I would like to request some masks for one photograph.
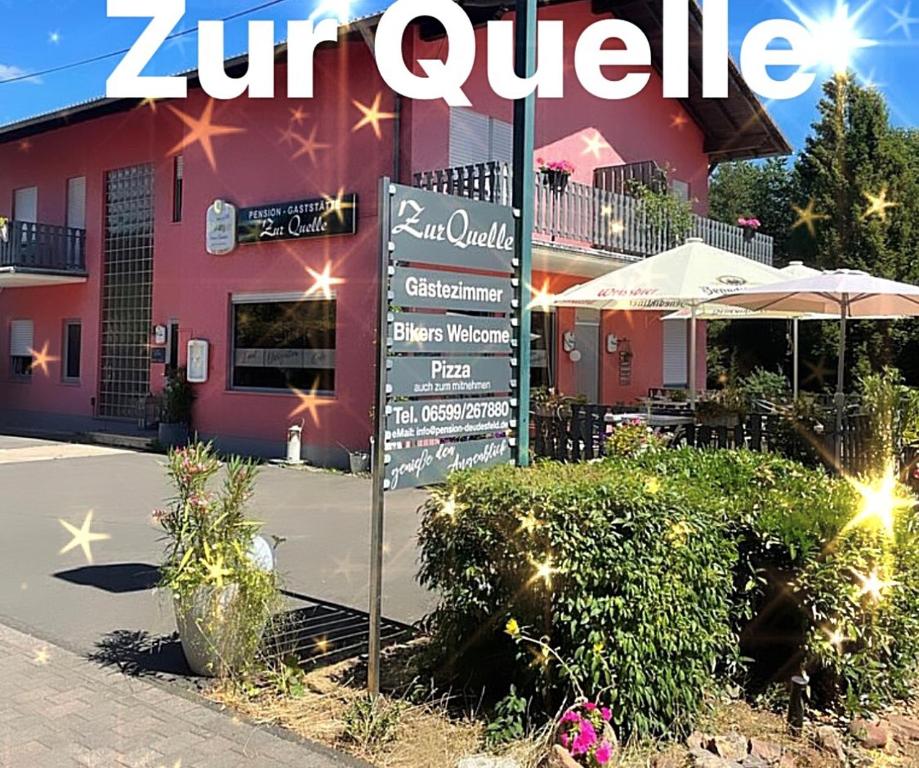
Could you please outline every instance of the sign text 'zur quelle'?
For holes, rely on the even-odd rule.
[[[355,234],[357,222],[357,197],[354,193],[334,198],[313,199],[263,205],[240,209],[238,215],[238,243],[250,244]]]
[[[487,270],[509,274],[514,271],[515,221],[511,209],[489,203],[397,185],[396,192],[391,201],[392,218],[390,238],[400,261]]]

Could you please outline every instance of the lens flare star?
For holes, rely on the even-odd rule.
[[[318,272],[309,267],[305,268],[315,282],[304,294],[305,297],[321,294],[326,300],[330,300],[333,294],[332,290],[333,286],[343,284],[346,280],[331,276],[331,264],[327,263],[322,272]]]
[[[293,418],[304,413],[309,413],[314,424],[318,427],[320,424],[319,409],[323,407],[333,405],[333,400],[326,398],[321,398],[317,396],[318,384],[318,380],[309,393],[291,387],[292,393],[297,396],[300,402],[294,410],[289,414],[289,418]]]
[[[300,146],[298,150],[292,155],[291,159],[296,160],[305,155],[309,156],[310,160],[315,167],[316,163],[316,152],[320,150],[330,149],[331,144],[316,141],[316,135],[318,128],[314,125],[308,138],[305,138],[301,135],[293,132],[292,137]]]
[[[803,226],[807,228],[808,232],[812,238],[816,238],[816,222],[828,219],[830,215],[815,212],[816,203],[812,198],[804,209],[792,204],[792,208],[797,215],[797,219],[792,225],[793,230]]]
[[[912,508],[917,502],[898,485],[896,467],[889,464],[882,477],[866,482],[852,478],[847,478],[848,483],[862,496],[858,513],[843,529],[844,534],[856,528],[879,530],[890,539],[895,539],[896,512]]]
[[[345,220],[345,211],[353,208],[353,202],[345,199],[344,187],[340,187],[337,193],[334,197],[329,195],[323,194],[323,199],[328,203],[328,207],[322,215],[326,218],[334,214],[338,219],[340,224],[343,224]]]
[[[585,145],[582,151],[582,155],[590,154],[597,160],[601,159],[602,151],[611,149],[609,145],[598,131],[594,130],[593,136],[582,135],[581,138]]]
[[[885,222],[887,218],[887,210],[898,207],[898,203],[887,200],[888,189],[885,185],[876,196],[865,191],[864,195],[869,204],[861,219],[867,219],[873,216],[877,216],[881,222]]]
[[[50,655],[47,647],[42,647],[36,651],[33,660],[35,664],[40,666],[44,666],[48,664],[50,659]]]
[[[382,138],[382,132],[380,124],[381,120],[390,120],[395,118],[395,114],[390,112],[383,112],[380,108],[382,96],[381,92],[378,92],[373,101],[372,105],[368,106],[357,100],[352,100],[353,104],[363,115],[357,123],[352,127],[352,132],[356,132],[366,126],[370,125],[378,141]]]
[[[898,582],[886,580],[880,576],[878,569],[874,569],[870,575],[866,576],[858,572],[854,573],[861,583],[860,592],[861,596],[869,596],[874,602],[881,602],[886,592],[898,585]]]
[[[527,533],[532,534],[542,525],[538,518],[531,512],[519,517],[519,526],[517,530],[518,533]]]
[[[40,370],[46,378],[49,374],[49,364],[60,361],[59,357],[53,356],[48,353],[48,342],[44,342],[41,351],[37,351],[31,348],[28,350],[32,356],[31,371]]]
[[[887,29],[887,34],[895,33],[898,30],[902,30],[904,35],[908,40],[912,40],[912,36],[911,29],[912,25],[919,23],[919,17],[911,17],[911,3],[906,3],[902,11],[898,12],[889,7],[885,10],[893,17],[894,23]]]
[[[545,280],[541,288],[538,289],[533,286],[528,286],[532,297],[527,308],[531,310],[536,309],[545,312],[549,311],[553,305],[554,294],[549,289],[549,281]]]
[[[536,570],[530,582],[542,581],[547,588],[551,589],[552,585],[552,577],[561,571],[554,565],[551,555],[547,555],[543,561],[538,561],[531,559],[531,564]]]
[[[812,37],[812,44],[809,48],[812,56],[812,64],[829,68],[836,74],[844,74],[853,66],[856,55],[860,50],[877,45],[877,41],[864,37],[859,29],[859,24],[872,3],[867,1],[856,11],[850,14],[849,3],[838,0],[832,14],[814,18],[805,13],[789,0],[785,0],[785,4],[796,16]]]
[[[93,513],[91,509],[86,515],[82,524],[79,529],[74,526],[65,520],[59,519],[59,523],[73,536],[72,540],[60,550],[59,554],[63,555],[78,547],[80,547],[88,564],[93,564],[93,558],[91,548],[92,542],[108,540],[112,537],[108,534],[100,533],[92,533],[91,528]]]
[[[225,577],[230,577],[233,573],[232,569],[226,567],[222,554],[213,554],[206,540],[204,544],[205,556],[203,563],[205,571],[205,581],[214,584],[218,589],[223,587],[225,583]]]
[[[195,118],[171,105],[166,105],[185,125],[189,129],[185,137],[174,146],[167,154],[176,155],[186,148],[199,143],[207,159],[212,170],[217,171],[217,165],[212,142],[215,137],[244,133],[246,129],[238,127],[219,125],[213,123],[214,100],[210,98],[200,117]]]

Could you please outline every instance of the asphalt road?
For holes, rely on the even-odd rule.
[[[161,531],[152,524],[151,512],[170,496],[161,456],[0,436],[0,621],[6,620],[81,652],[92,653],[102,638],[117,632],[146,632],[153,636],[171,634],[175,627],[171,606],[163,595],[153,591],[162,544]],[[333,473],[268,466],[260,474],[250,516],[265,522],[265,534],[287,538],[277,551],[285,588],[295,593],[363,611],[368,603],[370,482],[366,480]],[[421,617],[432,605],[432,598],[415,583],[417,506],[425,499],[419,491],[401,491],[388,495],[384,582],[384,613],[387,618],[409,623]],[[94,562],[90,565],[79,547],[60,553],[72,538],[60,520],[79,528],[92,510],[91,531],[111,537],[91,543]]]

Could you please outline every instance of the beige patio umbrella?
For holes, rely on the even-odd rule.
[[[919,286],[875,277],[862,271],[850,270],[838,270],[766,286],[745,287],[730,294],[717,297],[714,302],[757,311],[787,311],[805,314],[830,314],[840,317],[840,333],[837,378],[836,405],[836,460],[838,466],[841,447],[839,437],[841,432],[844,403],[844,372],[847,322],[851,319],[899,318],[919,316]]]
[[[783,281],[784,275],[775,268],[706,244],[701,239],[692,238],[682,245],[614,271],[584,284],[573,287],[553,298],[555,306],[588,307],[597,309],[662,311],[688,309],[690,322],[690,346],[688,379],[691,403],[695,403],[697,394],[696,371],[697,344],[696,337],[697,314],[701,306],[719,296],[740,289]],[[725,309],[723,313],[728,314],[733,310]]]
[[[745,310],[721,304],[708,304],[699,308],[696,315],[698,320],[773,320],[792,321],[792,380],[793,396],[796,401],[799,395],[799,324],[801,320],[826,320],[838,318],[838,314],[832,315],[821,315],[774,311],[760,312]],[[806,266],[802,261],[792,261],[785,267],[778,270],[785,280],[795,279],[819,275],[822,271]],[[667,316],[662,320],[684,320],[690,318],[690,310],[684,309]]]

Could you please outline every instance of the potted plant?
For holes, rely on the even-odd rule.
[[[180,368],[170,375],[164,389],[158,431],[158,439],[160,444],[166,448],[173,448],[186,445],[189,439],[193,402],[195,398],[194,390],[187,380],[185,368]]]
[[[260,524],[246,518],[245,509],[253,493],[257,470],[253,463],[236,458],[227,460],[222,488],[216,492],[210,487],[223,466],[209,444],[197,443],[169,453],[168,474],[176,492],[168,508],[154,512],[154,520],[165,529],[167,543],[161,569],[162,585],[172,596],[179,636],[188,665],[195,674],[206,676],[226,676],[245,672],[255,664],[265,628],[281,602],[274,567],[267,564],[257,545]]]
[[[738,226],[743,230],[743,234],[744,240],[748,242],[752,241],[758,231],[762,227],[760,220],[754,217],[740,217],[737,222]]]
[[[547,162],[542,158],[537,158],[539,169],[548,187],[556,194],[561,194],[566,188],[570,179],[571,174],[575,171],[575,166],[567,160]]]

